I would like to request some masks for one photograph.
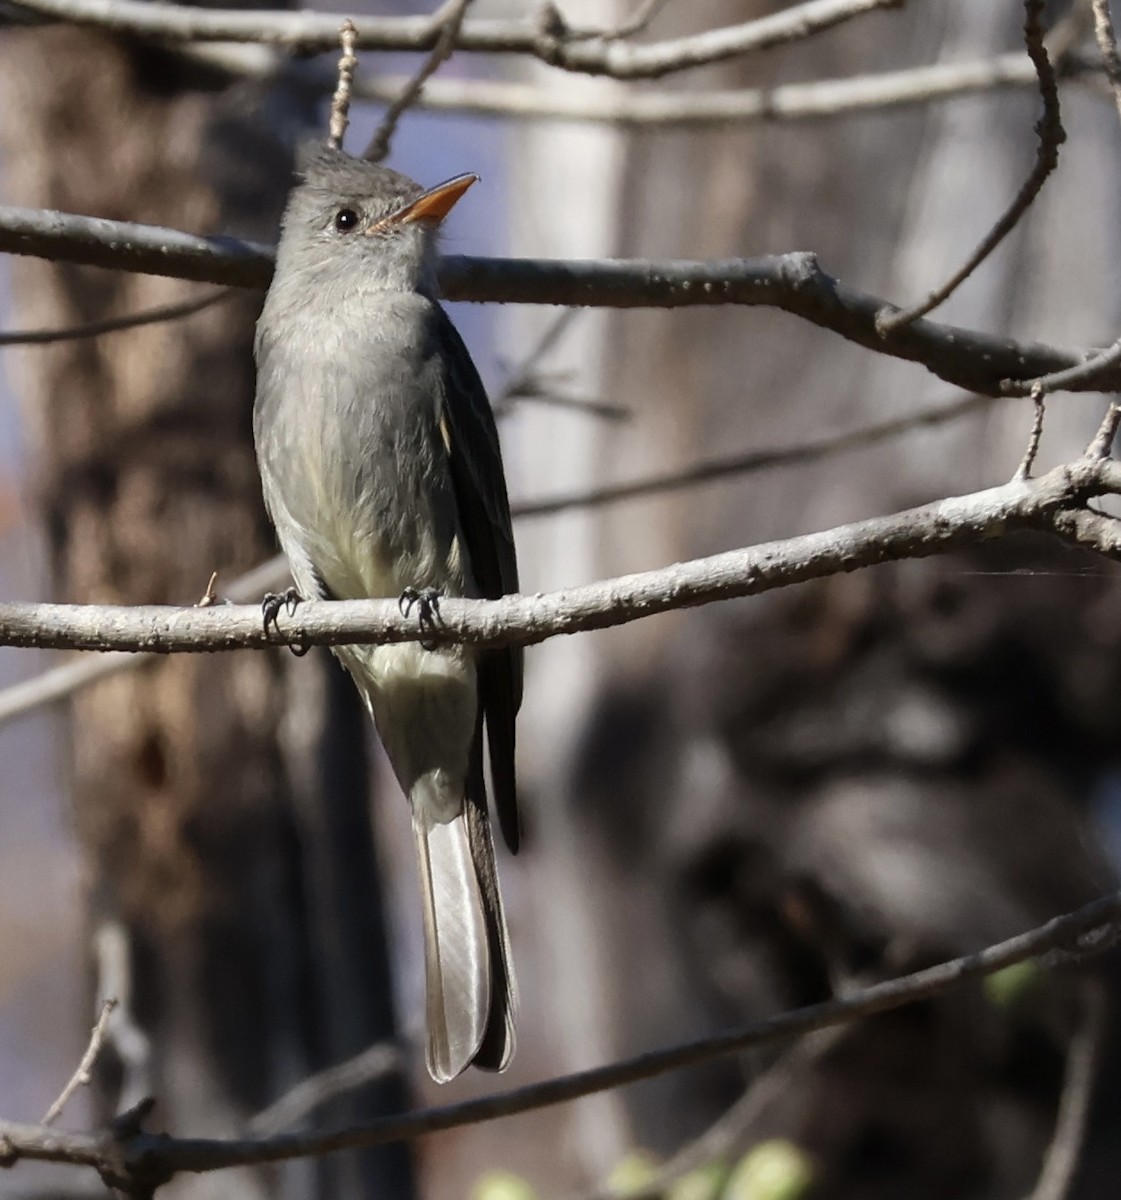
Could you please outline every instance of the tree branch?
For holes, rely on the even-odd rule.
[[[144,1113],[126,1114],[105,1134],[63,1134],[41,1126],[0,1122],[0,1150],[9,1166],[22,1158],[94,1167],[106,1182],[135,1194],[149,1192],[181,1172],[207,1172],[235,1166],[315,1156],[345,1149],[378,1145],[544,1108],[762,1045],[784,1041],[938,995],[964,982],[1044,954],[1095,953],[1112,946],[1116,923],[1121,916],[1121,893],[1113,893],[1035,929],[978,952],[863,989],[847,996],[793,1010],[717,1035],[647,1053],[631,1059],[456,1104],[371,1121],[344,1129],[281,1134],[267,1138],[232,1140],[181,1138],[143,1132],[136,1125]]]
[[[606,95],[595,81],[574,80],[567,88],[546,90],[532,83],[477,78],[438,78],[428,81],[415,103],[415,108],[525,119],[598,122],[667,128],[827,119],[922,105],[988,91],[1035,88],[1038,81],[1030,61],[1024,55],[1011,53],[973,62],[941,63],[850,77],[779,85],[768,88],[703,91],[613,91]],[[290,57],[270,47],[257,44],[182,44],[178,53],[235,77],[262,79],[282,77],[289,83],[317,94],[330,95],[336,77],[316,63]],[[397,75],[355,79],[351,95],[379,103],[392,103],[410,81]],[[1101,61],[1069,52],[1055,63],[1056,75],[1063,80],[1101,75]]]
[[[677,472],[588,491],[513,503],[511,512],[516,519],[533,519],[578,507],[592,507],[639,495],[656,493],[762,470],[790,467],[877,443],[886,438],[953,420],[992,402],[991,398],[970,396],[953,403],[920,410],[910,416],[792,446],[751,452],[724,460],[709,460]],[[0,726],[35,709],[63,699],[103,679],[123,671],[139,668],[158,656],[139,653],[109,652],[91,656],[82,656],[49,669],[32,678],[0,690]],[[249,602],[266,591],[279,589],[288,575],[287,563],[279,555],[234,582],[225,592],[229,599]],[[561,320],[552,324],[496,396],[498,402],[527,385],[526,364],[535,363],[560,331]],[[570,317],[573,310],[564,311],[562,318]]]
[[[415,618],[403,615],[396,600],[379,599],[305,603],[277,629],[263,630],[259,605],[178,608],[12,603],[0,604],[0,645],[69,649],[171,652],[258,649],[277,644],[330,645],[423,641],[434,644],[464,643],[487,646],[536,643],[552,636],[620,625],[663,612],[752,595],[885,562],[933,555],[1018,531],[1049,532],[1104,554],[1121,557],[1121,523],[1084,509],[1090,497],[1121,492],[1121,464],[1094,455],[1060,467],[1036,480],[1016,479],[1002,486],[827,530],[557,592],[489,601],[447,598],[440,601],[435,625],[421,628]]]
[[[41,1121],[42,1126],[49,1126],[56,1120],[78,1088],[89,1084],[92,1070],[101,1051],[109,1020],[118,1003],[115,997],[109,996],[102,1004],[99,1015],[92,1029],[88,1045],[75,1071],[59,1095],[52,1103]]]
[[[34,330],[0,331],[0,347],[19,345],[41,345],[91,338],[153,324],[169,322],[189,317],[237,294],[223,287],[186,301],[150,308],[133,313],[65,328]]]
[[[769,258],[658,262],[638,260],[572,261],[447,256],[441,261],[440,278],[444,294],[451,300],[622,308],[739,305],[778,308],[879,353],[917,363],[951,384],[984,394],[999,395],[1008,380],[1030,379],[1081,366],[1098,353],[1023,342],[921,319],[885,337],[877,328],[877,315],[889,306],[885,300],[847,287],[824,272],[813,253],[793,252]],[[265,288],[272,272],[272,248],[228,238],[206,238],[171,230],[62,213],[0,206],[0,251],[237,286]],[[1121,365],[1108,364],[1089,381],[1075,377],[1070,390],[1121,390]]]
[[[380,162],[388,156],[395,131],[401,116],[418,101],[427,83],[443,63],[449,59],[455,49],[458,36],[471,0],[447,0],[434,17],[440,20],[441,30],[434,45],[414,75],[408,79],[398,95],[391,101],[363,155],[371,161]]]
[[[843,452],[865,448],[918,428],[938,426],[977,411],[994,402],[992,397],[970,395],[950,404],[942,404],[921,410],[907,416],[816,439],[809,438],[791,445],[702,460],[679,470],[653,474],[631,481],[616,483],[569,493],[513,502],[511,510],[514,519],[534,519],[576,509],[586,509],[651,495],[668,493],[761,471],[794,466],[822,460]],[[0,716],[2,712],[2,695],[0,691]]]
[[[807,0],[767,16],[736,25],[646,44],[629,44],[604,31],[600,37],[569,29],[554,6],[544,3],[533,16],[519,19],[480,19],[465,23],[456,37],[455,50],[468,52],[515,53],[532,57],[564,70],[623,79],[652,78],[729,59],[806,38],[875,10],[901,7],[902,0]],[[138,0],[10,0],[13,8],[49,18],[167,42],[256,42],[279,45],[298,53],[322,52],[337,47],[339,29],[345,17],[338,13],[204,9],[172,4],[154,5]],[[422,17],[355,17],[357,49],[402,50],[431,50],[443,29],[443,13]]]
[[[1044,0],[1024,0],[1025,16],[1023,31],[1027,53],[1036,74],[1045,112],[1036,124],[1037,152],[1033,168],[1008,207],[965,261],[952,275],[920,302],[904,309],[884,313],[878,323],[882,332],[889,333],[925,315],[943,303],[993,252],[1014,228],[1036,199],[1047,179],[1058,166],[1059,148],[1067,137],[1061,122],[1057,78],[1045,48],[1042,23]]]

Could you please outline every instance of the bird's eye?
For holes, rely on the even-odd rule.
[[[359,216],[352,208],[342,208],[335,213],[334,224],[337,231],[342,232],[348,232],[355,228],[359,222]]]

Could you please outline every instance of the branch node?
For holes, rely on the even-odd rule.
[[[110,1124],[110,1132],[113,1139],[119,1142],[125,1142],[140,1135],[143,1131],[142,1126],[156,1105],[156,1099],[152,1096],[146,1096],[128,1109],[114,1117]]]

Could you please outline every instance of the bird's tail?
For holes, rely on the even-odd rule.
[[[437,822],[414,810],[413,822],[423,903],[427,1006],[427,1059],[429,1072],[437,1082],[449,1081],[470,1065],[501,1072],[507,1065],[514,1050],[514,1021],[517,997],[509,950],[509,941],[498,884],[493,845],[485,803],[469,795],[459,815],[449,822]]]

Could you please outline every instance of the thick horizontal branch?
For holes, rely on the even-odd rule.
[[[315,1156],[340,1150],[388,1143],[551,1106],[758,1046],[783,1041],[936,996],[962,983],[1051,952],[1082,954],[1100,952],[1113,944],[1113,929],[1121,914],[1120,893],[1103,897],[1070,914],[984,950],[866,988],[845,997],[781,1013],[769,1019],[686,1044],[669,1047],[620,1062],[472,1100],[395,1117],[383,1118],[345,1129],[281,1134],[265,1138],[234,1140],[179,1138],[140,1131],[137,1120],[118,1119],[116,1131],[99,1135],[58,1133],[47,1127],[0,1122],[0,1152],[8,1166],[22,1158],[93,1166],[105,1181],[135,1195],[146,1194],[181,1172],[207,1172],[235,1166]]]
[[[1010,340],[922,319],[886,335],[877,329],[877,318],[893,307],[883,299],[849,288],[825,273],[812,253],[794,252],[769,258],[657,262],[637,260],[571,261],[446,256],[441,263],[440,280],[446,296],[453,300],[622,308],[739,305],[778,308],[882,354],[918,363],[946,381],[971,391],[997,395],[1005,381],[1030,379],[1080,366],[1094,353]],[[176,231],[62,213],[0,206],[0,251],[223,284],[264,288],[272,273],[272,249],[227,238],[205,238]],[[1075,377],[1072,389],[1121,390],[1121,364],[1090,377]]]
[[[765,17],[681,37],[640,44],[569,29],[555,7],[544,4],[532,17],[516,19],[478,19],[463,23],[454,42],[457,51],[524,54],[565,70],[625,79],[652,78],[729,59],[808,37],[874,10],[901,7],[902,0],[809,0]],[[304,53],[334,50],[338,45],[340,27],[346,18],[354,21],[357,49],[402,50],[431,50],[440,34],[442,23],[429,17],[370,16],[349,18],[344,14],[304,11],[222,10],[124,0],[10,0],[15,11],[167,42],[261,42]]]
[[[553,636],[615,626],[667,611],[752,595],[889,561],[925,557],[1020,530],[1046,531],[1107,554],[1121,553],[1121,523],[1085,510],[1085,501],[1096,495],[1121,492],[1121,464],[1089,456],[1036,480],[1016,480],[995,488],[840,527],[557,592],[484,601],[449,598],[440,602],[437,624],[421,628],[415,615],[402,614],[395,599],[303,603],[292,617],[281,616],[281,630],[263,631],[260,609],[252,605],[176,608],[0,603],[0,645],[68,649],[173,652],[258,649],[279,643],[336,645],[423,640],[434,644],[465,643],[486,646],[536,643]]]

